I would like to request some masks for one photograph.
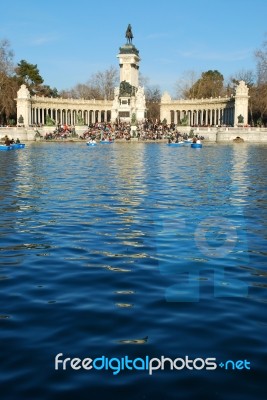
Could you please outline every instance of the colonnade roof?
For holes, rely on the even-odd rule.
[[[104,105],[111,107],[113,102],[113,100],[105,100],[107,99],[101,100],[91,99],[91,100],[67,98],[62,98],[42,97],[34,96],[30,98],[31,103],[34,104],[54,104],[52,103],[59,105],[70,105],[74,106],[79,105],[84,105],[88,106],[89,105],[93,106],[97,105],[106,106]]]
[[[170,98],[165,100],[163,95],[163,97],[161,100],[161,104],[173,106],[172,105],[199,105],[201,106],[205,104],[223,104],[227,103],[232,102],[235,100],[233,96],[229,97],[230,96],[212,98],[214,97],[207,98],[195,99],[186,99],[188,100],[182,99],[177,99],[173,100]]]

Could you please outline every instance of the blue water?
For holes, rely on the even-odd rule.
[[[65,143],[28,144],[25,149],[0,154],[0,205],[1,209],[0,246],[0,336],[1,342],[0,383],[0,399],[11,400],[75,399],[198,399],[235,400],[266,399],[267,275],[266,261],[267,247],[267,146],[239,144],[235,145],[206,145],[201,149],[171,148],[163,144],[115,144],[108,146],[87,147],[83,144]],[[248,360],[251,369],[233,370],[218,366],[216,370],[169,370],[155,370],[151,376],[146,370],[123,370],[115,376],[112,370],[55,370],[55,358],[58,353],[71,358],[123,357],[127,355],[132,359],[139,357],[200,358],[215,357],[217,365],[228,360]]]

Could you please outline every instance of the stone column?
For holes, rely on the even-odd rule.
[[[27,127],[31,124],[31,115],[30,117],[31,109],[31,98],[30,93],[26,86],[23,83],[17,93],[17,124],[23,125]],[[23,123],[19,123],[19,118],[22,117],[23,119]]]
[[[170,124],[171,119],[170,106],[171,101],[171,97],[166,91],[161,98],[160,113],[160,119],[162,122],[165,118],[167,122],[167,124]]]
[[[234,97],[235,99],[234,120],[234,124],[235,126],[239,124],[238,121],[238,117],[241,115],[243,118],[243,122],[240,124],[245,125],[249,124],[248,123],[248,101],[249,97],[248,92],[249,90],[247,86],[243,80],[241,80],[236,88],[236,92]]]

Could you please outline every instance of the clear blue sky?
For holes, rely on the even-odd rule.
[[[60,0],[14,0],[2,7],[0,30],[0,39],[8,39],[15,54],[15,61],[18,62],[22,59],[37,65],[45,83],[60,90],[70,88],[79,83],[85,83],[93,73],[107,69],[112,65],[118,67],[117,55],[120,47],[126,42],[125,33],[128,23],[131,23],[134,36],[133,42],[140,52],[141,59],[140,68],[141,73],[150,79],[150,84],[158,84],[162,90],[172,91],[176,82],[185,70],[193,70],[200,72],[215,69],[219,70],[226,79],[232,74],[243,69],[255,69],[254,51],[262,45],[267,28],[267,0],[225,0],[221,1],[201,0],[182,1],[178,0],[112,0],[91,1],[87,0],[66,1]]]

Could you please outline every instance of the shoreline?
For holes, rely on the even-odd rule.
[[[57,140],[51,139],[53,140],[26,140],[22,142],[28,145],[37,144],[35,145],[42,144],[56,144],[54,143],[63,144],[82,144],[86,146],[87,141],[79,139],[55,139]],[[234,141],[236,140],[228,141],[217,141],[219,142],[202,140],[201,142],[204,146],[207,145],[263,145],[267,145],[267,141],[255,141],[251,142],[245,141]],[[159,140],[134,140],[130,141],[123,139],[115,139],[114,144],[136,145],[147,144],[155,144],[159,145],[162,144],[167,145],[169,141],[165,139]],[[101,145],[98,140],[95,144]],[[4,143],[0,141],[0,145],[4,145]],[[185,147],[184,145],[179,147]]]
[[[182,133],[188,133],[193,130],[194,135],[204,136],[203,143],[233,143],[234,139],[241,138],[246,143],[267,143],[267,128],[237,127],[223,127],[219,128],[213,127],[187,127],[177,126],[176,130]],[[0,127],[0,141],[2,141],[6,134],[10,139],[14,139],[16,142],[17,137],[22,142],[82,142],[86,143],[87,139],[83,140],[79,138],[88,128],[84,126],[75,127],[76,133],[78,137],[62,139],[52,139],[46,140],[43,138],[36,137],[36,130],[43,137],[48,133],[52,131],[53,127],[44,126],[40,128]],[[136,138],[131,138],[131,140],[121,139],[115,139],[115,142],[128,143],[167,143],[168,139],[160,139],[152,140],[154,139],[139,140]]]

